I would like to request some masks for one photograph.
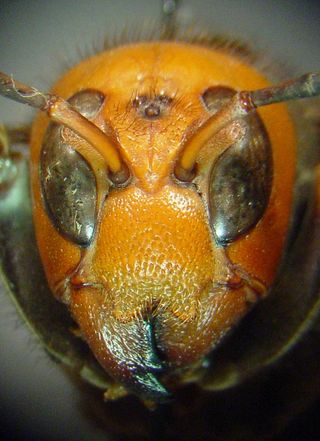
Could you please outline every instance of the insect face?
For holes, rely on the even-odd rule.
[[[248,66],[248,57],[233,52],[232,47],[214,49],[217,38],[206,42],[208,49],[187,45],[184,51],[165,46],[170,56],[153,70],[154,83],[146,78],[129,87],[125,81],[134,66],[149,66],[157,60],[136,47],[131,64],[128,47],[108,53],[119,60],[117,70],[110,57],[98,79],[88,61],[76,79],[70,71],[53,90],[102,130],[104,147],[113,145],[121,161],[123,176],[112,170],[98,144],[61,122],[39,115],[33,130],[33,158],[34,202],[30,203],[27,164],[17,170],[9,166],[10,180],[0,188],[0,221],[1,361],[2,430],[8,421],[17,439],[33,438],[78,439],[85,435],[95,441],[106,438],[155,439],[269,439],[319,396],[319,277],[318,204],[309,184],[301,190],[299,178],[295,182],[297,209],[290,214],[293,225],[285,261],[278,267],[291,198],[294,140],[292,124],[282,104],[259,108],[255,113],[230,121],[219,134],[203,135],[210,119],[234,98],[235,91],[257,89],[268,84],[264,77]],[[74,64],[78,47],[85,48],[100,35],[112,37],[124,28],[135,35],[144,17],[156,18],[160,11],[159,2],[147,2],[143,11],[139,11],[142,2],[118,2],[116,8],[98,0],[89,3],[53,2],[39,6],[39,2],[7,2],[1,8],[2,25],[1,66],[10,75],[47,91],[60,75],[64,54]],[[211,34],[235,35],[259,52],[255,67],[267,66],[266,75],[273,80],[293,77],[290,71],[281,68],[282,62],[298,67],[297,73],[318,69],[318,7],[314,1],[289,8],[284,2],[233,3],[201,2],[181,2],[181,32],[187,16]],[[318,106],[303,100],[293,105],[301,161],[297,171],[312,178],[312,168],[318,161],[318,140],[312,118],[318,121]],[[105,399],[115,399],[126,393],[120,383],[140,397],[161,400],[171,391],[175,400],[151,413],[132,397],[116,403],[103,403],[102,393],[82,383],[82,379],[106,392]],[[32,119],[23,106],[0,98],[1,121],[16,128]],[[163,169],[173,144],[178,147],[173,152],[163,182],[148,171],[146,156],[153,145],[154,158],[162,154]],[[8,292],[39,339],[42,346],[32,343],[27,325],[16,326],[15,312],[6,305]],[[31,216],[34,204],[38,239],[52,291],[63,303],[55,300],[46,284],[37,252]],[[318,409],[313,420],[305,419],[303,438],[316,439]],[[180,166],[190,148],[200,146],[191,169]],[[82,327],[81,332],[106,370],[100,370],[89,347],[71,319],[70,309]],[[268,295],[235,327],[235,323],[264,292]],[[192,284],[212,279],[212,289],[192,290]],[[157,87],[158,73],[162,80],[170,78],[173,87]],[[294,439],[302,419],[294,422],[293,432],[283,438]],[[63,365],[54,364],[44,354],[44,348]],[[211,56],[222,59],[220,74]],[[203,85],[195,88],[196,71]],[[254,76],[240,75],[239,64],[247,72]],[[310,207],[305,220],[301,207]],[[214,287],[213,280],[229,282]],[[130,25],[124,19],[130,7]],[[155,270],[154,260],[162,272],[160,277]],[[76,378],[69,378],[70,366]]]
[[[212,118],[235,95],[235,91],[266,86],[268,81],[251,67],[224,52],[176,43],[149,43],[122,47],[86,60],[67,73],[54,87],[54,93],[68,100],[71,105],[104,132],[115,147],[127,172],[121,181],[101,160],[102,153],[93,149],[87,141],[65,126],[50,123],[45,115],[40,115],[33,128],[31,166],[34,201],[34,219],[39,247],[49,284],[56,297],[67,304],[80,329],[102,366],[114,377],[142,396],[159,399],[167,393],[157,378],[160,373],[198,363],[218,342],[260,296],[264,295],[273,280],[281,254],[289,218],[294,164],[294,145],[292,125],[283,105],[278,105],[276,115],[268,108],[225,126],[214,136],[202,139]],[[201,148],[191,172],[181,175],[180,157],[188,158],[187,146],[200,144]]]

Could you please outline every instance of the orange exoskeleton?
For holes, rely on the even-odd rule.
[[[161,380],[164,374],[197,366],[260,297],[265,295],[273,282],[283,250],[290,217],[295,166],[295,137],[292,123],[284,104],[255,108],[280,101],[319,94],[319,77],[315,74],[272,88],[264,76],[236,55],[223,50],[176,42],[151,42],[128,45],[107,51],[85,60],[65,74],[54,86],[51,94],[45,95],[2,74],[0,80],[2,94],[48,111],[38,115],[32,129],[31,144],[31,169],[34,221],[39,249],[50,288],[56,297],[67,305],[83,336],[101,365],[115,380],[143,398],[157,400],[165,399],[169,393]]]

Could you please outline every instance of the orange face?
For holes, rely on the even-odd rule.
[[[157,399],[167,394],[159,380],[157,372],[193,365],[210,352],[257,298],[265,294],[273,281],[282,252],[290,215],[294,169],[295,140],[291,121],[283,104],[264,108],[246,122],[245,139],[227,146],[223,137],[231,133],[228,127],[212,140],[205,142],[198,155],[192,178],[185,182],[175,176],[175,167],[186,142],[235,91],[265,87],[268,81],[250,65],[228,53],[185,44],[163,42],[124,46],[101,54],[84,61],[63,76],[52,91],[66,99],[114,140],[121,157],[129,171],[129,179],[119,184],[113,183],[97,152],[84,158],[80,149],[88,143],[64,127],[50,124],[46,115],[39,115],[33,127],[31,172],[34,201],[34,218],[38,244],[49,284],[56,297],[67,304],[82,333],[101,365],[116,379],[143,396]]]

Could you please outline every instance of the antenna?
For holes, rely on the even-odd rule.
[[[52,94],[44,94],[35,88],[16,81],[12,77],[0,72],[0,94],[13,100],[41,110],[46,112],[51,119],[66,126],[83,138],[102,156],[113,175],[117,177],[116,181],[119,181],[119,176],[123,174],[127,174],[126,168],[121,160],[119,152],[113,140],[98,127],[78,112],[66,101],[60,97]]]
[[[278,85],[252,91],[241,91],[237,93],[216,113],[207,119],[201,127],[186,141],[175,169],[176,177],[184,181],[192,180],[194,174],[193,171],[196,161],[199,152],[208,140],[217,135],[220,130],[229,126],[231,127],[231,123],[236,120],[240,120],[258,107],[290,100],[312,97],[320,95],[320,72],[315,73],[308,73],[296,79],[285,82]]]

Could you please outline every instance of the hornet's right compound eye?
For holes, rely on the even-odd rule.
[[[62,125],[51,123],[48,128],[42,150],[40,167],[41,173],[41,181],[45,203],[50,219],[61,234],[71,241],[83,247],[89,246],[94,234],[96,219],[97,187],[95,175],[91,167],[81,154],[75,151],[74,146],[69,145],[64,134],[64,130],[69,130]],[[78,112],[88,119],[93,119],[101,109],[105,99],[104,95],[97,91],[89,89],[78,92],[71,97],[68,101]]]
[[[93,119],[98,113],[101,109],[103,105],[105,100],[105,96],[101,92],[91,89],[86,89],[76,93],[67,100],[72,106],[75,109],[81,114],[88,119]]]
[[[89,246],[94,234],[95,225],[97,192],[95,176],[91,168],[84,158],[65,142],[62,135],[63,126],[57,124],[51,123],[48,128],[42,150],[40,167],[41,173],[41,181],[44,199],[49,217],[59,232],[68,239],[80,246],[85,247]]]

